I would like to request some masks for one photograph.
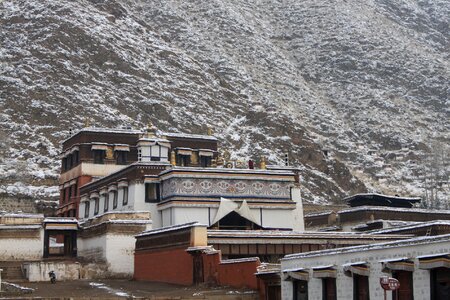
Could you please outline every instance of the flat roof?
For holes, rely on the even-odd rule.
[[[353,207],[357,206],[368,205],[380,206],[395,207],[411,207],[415,203],[419,203],[421,200],[421,198],[415,197],[405,197],[384,195],[375,193],[365,193],[363,194],[359,194],[353,195],[344,199],[349,205]]]
[[[321,250],[304,253],[298,253],[286,255],[281,261],[321,256],[336,255],[345,253],[360,252],[374,250],[381,250],[391,248],[404,247],[408,246],[428,244],[433,243],[446,242],[450,243],[450,234],[444,234],[446,235],[441,235],[429,237],[418,237],[395,241],[357,246]]]

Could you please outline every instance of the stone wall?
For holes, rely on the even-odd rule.
[[[0,211],[13,212],[34,213],[42,213],[46,216],[55,216],[58,203],[55,201],[43,200],[35,199],[29,196],[23,195],[12,196],[4,193],[0,194]]]
[[[33,198],[26,196],[21,196],[13,197],[9,195],[5,194],[0,194],[0,211],[12,212],[16,212],[21,211],[25,213],[38,213],[38,211]]]

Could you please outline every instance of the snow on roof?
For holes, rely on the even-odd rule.
[[[72,217],[67,218],[55,217],[46,217],[43,222],[46,223],[78,223],[78,220],[75,218],[70,218]]]
[[[351,208],[338,211],[338,214],[355,212],[359,211],[370,210],[383,211],[404,212],[425,213],[425,214],[434,213],[446,214],[450,214],[450,210],[434,210],[430,209],[410,208],[389,207],[375,206],[361,206],[359,207]]]
[[[215,141],[219,140],[216,137],[208,135],[191,134],[185,133],[162,133],[161,135],[163,136],[177,138],[184,138],[199,139],[203,139],[208,140]]]
[[[369,239],[373,239],[375,235],[361,233],[357,232],[317,232],[315,231],[305,232],[285,231],[277,230],[218,230],[208,229],[208,238],[221,237],[250,238],[283,238],[287,239],[304,238],[312,238],[316,239],[325,238],[329,239],[338,238],[360,239],[365,238]],[[382,239],[391,239],[401,237],[405,237],[405,235],[390,235],[378,236],[375,237]]]
[[[293,268],[282,270],[284,272],[293,272],[302,271],[306,271],[310,269],[306,268],[303,268],[295,267],[297,268]]]
[[[442,253],[438,253],[434,254],[422,255],[415,257],[418,259],[427,258],[438,257],[443,256],[450,255],[450,253],[449,252],[446,252]]]
[[[353,262],[342,264],[342,267],[354,266],[357,265],[367,264],[367,261],[356,261],[358,262]]]
[[[333,268],[337,267],[334,265],[321,265],[317,266],[313,266],[312,269],[315,270],[326,269]]]
[[[43,214],[39,214],[23,213],[0,213],[0,217],[13,218],[44,218],[44,216]]]
[[[373,230],[367,233],[372,234],[382,234],[407,230],[421,228],[433,226],[443,225],[450,226],[450,221],[442,220],[435,220],[437,221],[423,222],[410,225],[401,226],[390,228]]]
[[[377,261],[381,263],[395,262],[407,260],[411,259],[407,257],[397,257],[395,258],[390,258]]]
[[[103,218],[104,216],[113,215],[119,215],[124,214],[122,215],[129,214],[135,215],[140,214],[147,214],[150,212],[148,211],[109,211],[98,215],[82,221],[79,221],[80,225],[85,225],[86,223],[90,223],[93,221]],[[108,219],[108,221],[116,221],[120,220],[125,221],[131,220],[130,221],[142,220],[140,219]]]
[[[357,194],[344,198],[343,200],[347,201],[357,197],[367,197],[376,196],[391,199],[401,200],[410,201],[416,202],[421,200],[421,198],[419,197],[407,197],[393,196],[376,193],[359,193],[361,194]]]
[[[263,174],[264,175],[295,175],[291,170],[277,170],[255,169],[248,169],[226,168],[214,168],[186,167],[175,166],[170,169],[164,171],[159,174],[161,175],[166,174],[175,171],[190,171],[202,173],[202,172],[207,173],[222,173],[247,174],[249,173],[255,175]]]
[[[223,260],[219,263],[222,264],[226,264],[243,263],[248,262],[259,261],[259,258],[257,257],[249,257],[247,258],[229,259]]]
[[[141,220],[137,219],[131,220],[133,219],[127,220],[120,220],[114,219],[112,220],[106,220],[99,223],[94,224],[89,226],[83,226],[83,229],[88,229],[97,227],[103,224],[113,224],[132,225],[143,225],[152,224],[152,220]]]
[[[61,142],[63,143],[69,140],[73,137],[80,133],[84,132],[105,133],[129,134],[141,134],[145,133],[141,130],[137,130],[125,128],[111,128],[91,127],[86,127],[73,131],[72,135]]]
[[[446,235],[441,235],[429,237],[430,236],[422,237],[417,237],[403,240],[399,240],[390,242],[378,243],[365,245],[346,247],[334,249],[329,249],[314,251],[303,253],[289,254],[280,260],[290,260],[311,257],[334,255],[346,253],[359,252],[400,247],[416,245],[435,243],[444,242],[450,242],[450,234],[444,234]]]
[[[6,230],[10,229],[19,230],[36,229],[39,229],[43,227],[40,225],[6,225],[0,224],[0,230]]]
[[[324,212],[310,213],[305,215],[305,217],[312,217],[323,216],[328,215],[333,213],[335,211],[326,211]]]
[[[107,180],[112,176],[121,172],[127,169],[129,169],[140,166],[152,166],[156,165],[171,166],[170,162],[162,161],[137,161],[139,162],[134,162],[128,165],[124,165],[123,168],[122,168],[107,175],[102,177],[99,177],[81,186],[83,188],[87,187],[94,184],[102,181]],[[121,179],[117,180],[120,181]]]
[[[193,227],[207,227],[207,225],[199,223],[200,222],[192,222],[188,223],[176,225],[155,229],[144,231],[134,237],[138,237],[151,235],[169,232],[172,231],[183,229]]]

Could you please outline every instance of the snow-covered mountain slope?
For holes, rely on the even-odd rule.
[[[56,180],[59,164],[59,141],[66,137],[70,128],[80,128],[88,118],[91,124],[102,126],[145,125],[150,119],[160,130],[205,133],[208,126],[213,127],[224,149],[230,149],[235,158],[246,159],[266,155],[272,163],[281,163],[286,152],[302,168],[303,196],[308,201],[319,203],[334,202],[349,194],[368,190],[406,195],[422,195],[429,186],[424,179],[431,170],[428,157],[434,157],[433,149],[439,148],[448,154],[449,137],[450,55],[450,2],[443,0],[265,0],[255,1],[233,0],[190,1],[174,0],[77,0],[73,1],[29,0],[5,0],[0,3],[1,41],[0,93],[2,142],[1,192],[11,194],[30,194],[48,199],[57,195]],[[438,198],[448,198],[448,165],[445,160],[439,174]]]

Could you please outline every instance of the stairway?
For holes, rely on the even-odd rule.
[[[25,279],[23,275],[22,268],[22,262],[18,261],[19,262],[4,261],[0,261],[0,269],[3,269],[2,273],[1,271],[1,276],[2,280],[9,281],[7,280],[18,281],[23,280]]]

